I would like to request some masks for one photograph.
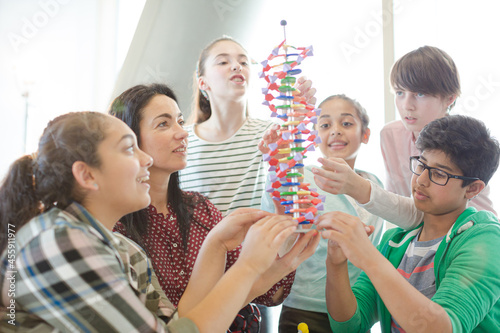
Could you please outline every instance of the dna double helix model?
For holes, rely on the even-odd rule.
[[[304,176],[300,172],[304,167],[304,160],[307,152],[315,151],[315,145],[321,142],[316,130],[308,128],[308,125],[316,124],[321,110],[306,102],[306,98],[300,95],[300,91],[294,87],[297,80],[296,76],[302,72],[298,67],[305,58],[313,55],[313,47],[296,47],[286,44],[286,21],[282,20],[281,25],[283,26],[285,38],[278,46],[274,48],[266,60],[262,61],[263,70],[259,73],[259,77],[265,79],[268,87],[262,89],[265,99],[263,104],[269,107],[272,117],[276,117],[282,121],[278,142],[269,144],[269,153],[263,155],[263,160],[269,162],[269,173],[270,186],[265,190],[272,194],[273,200],[279,200],[281,205],[285,206],[285,213],[290,214],[299,222],[298,232],[305,232],[309,229],[303,229],[303,225],[312,223],[318,210],[323,210],[323,203],[326,197],[318,194],[315,189],[310,188],[310,184],[303,182]]]

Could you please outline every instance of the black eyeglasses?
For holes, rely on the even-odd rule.
[[[410,156],[410,169],[414,174],[420,176],[427,168],[430,181],[436,184],[441,186],[445,186],[448,182],[450,178],[465,180],[479,180],[479,178],[473,177],[469,177],[453,175],[446,172],[438,168],[430,167],[419,160],[420,156]]]

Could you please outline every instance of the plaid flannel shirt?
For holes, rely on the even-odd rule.
[[[37,216],[15,233],[15,262],[7,260],[7,248],[0,257],[0,314],[2,319],[0,323],[0,331],[7,332],[199,332],[195,324],[187,318],[178,318],[176,311],[161,289],[147,257],[142,249],[127,238],[109,231],[79,204],[73,203],[64,210],[54,208],[44,214]],[[14,302],[15,311],[8,307]]]

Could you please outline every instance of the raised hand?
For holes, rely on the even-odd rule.
[[[318,161],[322,164],[322,168],[312,168],[316,185],[323,190],[332,194],[346,194],[352,197],[360,203],[364,203],[368,202],[370,198],[371,186],[370,182],[359,175],[351,168],[343,158],[337,158],[331,157],[329,158],[319,158]]]
[[[276,267],[280,267],[282,271],[283,276],[285,276],[293,271],[297,269],[300,264],[314,253],[319,242],[321,237],[316,229],[310,229],[307,233],[303,234],[303,233],[298,234],[292,247],[282,256],[277,258],[275,263]],[[273,269],[274,263],[271,268]]]
[[[287,216],[274,215],[265,217],[260,220],[251,226],[244,241],[238,261],[244,261],[259,274],[264,273],[273,263],[281,246],[295,230],[298,224],[298,222]]]
[[[299,90],[301,92],[297,95],[299,96],[303,96],[308,104],[315,105],[316,103],[316,99],[315,95],[316,93],[316,89],[312,87],[312,81],[307,79],[307,77],[303,76],[297,79],[295,86],[295,88]]]
[[[307,104],[315,105],[316,101],[316,89],[312,87],[312,81],[303,76],[298,78],[294,87],[300,91],[296,96],[304,97]],[[277,131],[281,128],[278,124],[274,124],[271,128],[264,133],[263,138],[259,143],[258,147],[260,151],[264,154],[269,153],[268,145],[277,142],[280,137]],[[296,112],[305,112],[305,109],[297,109]],[[286,145],[282,147],[286,147]]]
[[[217,242],[223,247],[225,251],[231,251],[241,244],[251,226],[258,221],[267,216],[271,216],[272,214],[261,210],[250,208],[240,208],[223,218],[211,231],[208,237]]]
[[[318,230],[322,230],[322,237],[329,240],[329,249],[328,253],[330,262],[335,265],[342,264],[347,258],[358,268],[363,269],[364,265],[369,263],[371,254],[378,251],[371,242],[368,237],[374,230],[374,226],[366,226],[359,218],[343,212],[330,212],[320,216],[316,222]]]
[[[280,138],[280,136],[278,132],[281,127],[277,124],[273,124],[268,130],[266,130],[261,141],[259,142],[258,147],[263,154],[270,153],[269,144],[274,143],[276,143]]]

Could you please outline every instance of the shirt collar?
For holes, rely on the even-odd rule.
[[[77,202],[72,202],[64,211],[71,215],[82,223],[89,225],[96,230],[99,236],[108,244],[113,246],[117,248],[121,247],[121,241],[109,230],[100,222],[92,216],[92,214],[81,205]]]

